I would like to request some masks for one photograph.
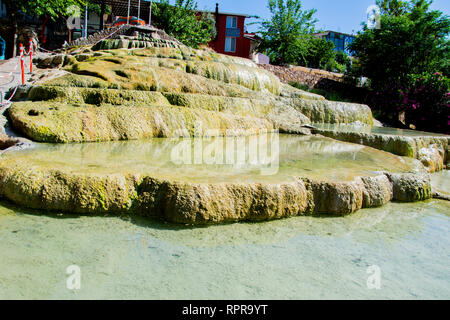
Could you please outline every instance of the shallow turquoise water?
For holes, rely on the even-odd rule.
[[[336,218],[300,217],[256,224],[244,223],[191,229],[155,221],[100,217],[82,217],[25,210],[3,203],[0,208],[0,298],[53,299],[313,299],[319,298],[368,299],[388,298],[393,299],[450,299],[450,203],[431,199],[426,202],[411,204],[392,203],[382,208],[362,210],[348,217]],[[66,288],[66,267],[74,264],[81,268],[81,290],[73,291]],[[366,268],[375,264],[381,268],[381,290],[368,290]],[[433,184],[441,190],[450,191],[448,171],[433,176]]]
[[[21,163],[28,168],[44,169],[49,168],[77,174],[151,174],[152,177],[193,182],[282,182],[291,181],[295,177],[305,177],[318,180],[353,181],[356,176],[366,176],[377,175],[381,172],[410,172],[416,165],[413,159],[399,157],[389,153],[364,146],[333,140],[325,137],[289,135],[278,135],[242,137],[242,141],[232,137],[206,139],[154,139],[134,141],[119,141],[99,143],[67,144],[35,144],[34,148],[3,154],[1,159],[5,167]]]

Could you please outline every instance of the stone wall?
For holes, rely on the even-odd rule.
[[[316,87],[318,83],[326,79],[339,82],[342,82],[343,78],[343,74],[334,73],[322,70],[317,69],[313,69],[297,66],[288,67],[269,65],[265,65],[261,64],[258,66],[275,74],[283,83],[296,82],[306,84],[311,87]]]
[[[296,82],[300,84],[305,84],[310,88],[321,90],[325,92],[314,92],[323,95],[328,99],[331,98],[326,96],[326,93],[333,95],[337,95],[341,101],[346,101],[355,103],[366,104],[370,104],[370,93],[367,88],[358,87],[344,81],[344,75],[342,74],[330,72],[324,70],[307,68],[298,66],[282,67],[284,66],[264,65],[258,65],[258,66],[273,73],[284,83]]]

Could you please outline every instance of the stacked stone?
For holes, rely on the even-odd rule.
[[[280,81],[285,82],[283,83],[296,82],[308,85],[310,88],[315,87],[318,83],[324,79],[335,81],[342,81],[342,75],[334,73],[321,70],[310,69],[301,67],[288,67],[269,65],[259,65],[260,67],[269,71],[273,73],[279,77]]]

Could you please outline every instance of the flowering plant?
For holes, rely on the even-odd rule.
[[[380,110],[387,114],[391,114],[394,109],[396,114],[404,112],[406,125],[413,124],[417,129],[436,132],[449,133],[450,121],[449,113],[450,101],[450,79],[439,72],[429,73],[408,75],[402,85],[398,85],[386,84],[384,88],[375,93],[375,97],[372,106],[376,109]]]

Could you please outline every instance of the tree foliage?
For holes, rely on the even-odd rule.
[[[17,19],[19,12],[33,16],[39,17],[42,16],[49,17],[54,20],[63,16],[68,16],[72,13],[67,9],[72,6],[78,6],[80,7],[85,5],[85,0],[35,0],[31,1],[25,0],[3,0],[2,2],[5,6],[8,13],[8,16],[12,23],[14,36],[13,45],[13,58],[17,53]]]
[[[427,72],[445,71],[448,75],[449,43],[447,36],[450,30],[450,19],[438,11],[428,11],[430,3],[424,0],[413,0],[406,13],[397,15],[397,10],[391,13],[387,10],[381,17],[381,29],[369,29],[366,24],[351,46],[351,50],[358,56],[360,69],[356,70],[359,74],[370,78],[374,87],[388,82],[400,83],[407,79],[407,74],[419,74]]]
[[[35,0],[31,1],[27,0],[3,0],[8,12],[13,13],[20,11],[27,14],[39,17],[40,16],[47,16],[53,19],[63,16],[69,15],[67,9],[71,6],[76,5],[74,6],[84,7],[86,0]]]
[[[400,16],[407,13],[410,8],[410,4],[406,1],[394,0],[377,0],[376,3],[379,8],[380,8],[381,14],[386,15]]]
[[[160,0],[155,6],[153,11],[155,24],[160,28],[164,30],[169,34],[188,46],[197,47],[201,44],[206,44],[213,38],[216,36],[215,18],[210,14],[205,14],[197,15],[198,7],[196,0],[176,0],[175,5],[170,5],[169,0]]]
[[[337,72],[344,73],[348,70],[350,70],[352,66],[352,62],[351,58],[344,52],[340,51],[335,53],[335,63],[336,61],[335,69]]]
[[[316,9],[307,10],[303,10],[302,5],[300,0],[268,0],[268,7],[272,15],[270,19],[261,21],[259,34],[263,40],[260,49],[266,51],[273,63],[280,64],[296,64],[300,61],[306,62],[306,57],[308,49],[307,45],[310,38],[310,34],[314,32],[316,20],[312,17],[316,13]]]
[[[306,66],[309,67],[331,71],[335,71],[336,65],[335,57],[336,57],[335,47],[333,43],[324,39],[319,38],[315,37],[309,37],[307,44],[307,53],[305,57],[306,62],[307,62]]]
[[[449,91],[448,84],[450,53],[449,44],[450,18],[439,11],[430,11],[431,1],[421,0],[403,1],[381,0],[377,2],[381,8],[380,28],[369,29],[364,23],[363,31],[359,33],[352,45],[351,49],[359,59],[352,71],[353,75],[369,77],[371,89],[377,92],[374,107],[391,116],[398,111],[406,111],[407,116],[415,114],[409,119],[414,119],[416,127],[427,129],[437,129],[432,123],[437,119],[444,122],[439,125],[441,131],[448,127],[446,112],[448,103],[448,95],[441,92]],[[442,95],[433,99],[424,99],[423,91]],[[431,118],[429,110],[434,110],[435,119]],[[405,100],[405,95],[417,97]],[[433,76],[438,72],[443,75],[437,78]],[[414,93],[421,87],[422,94]],[[438,81],[443,81],[443,85],[438,85]]]

